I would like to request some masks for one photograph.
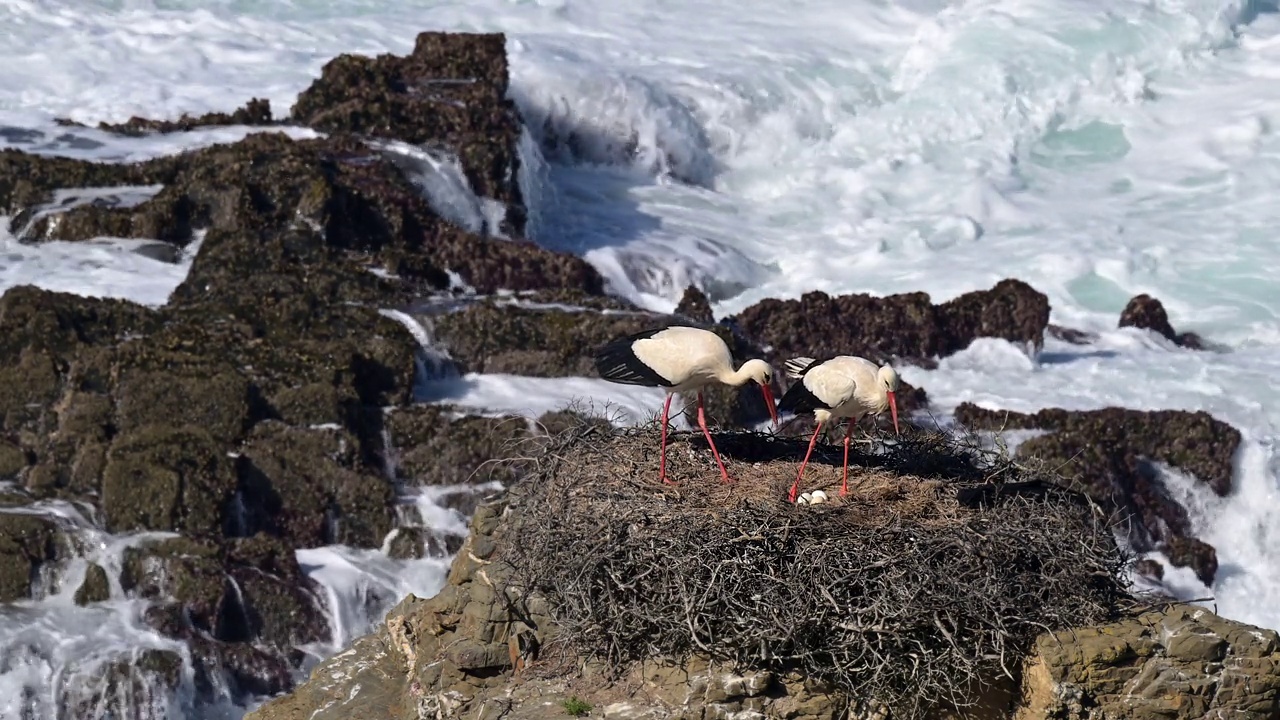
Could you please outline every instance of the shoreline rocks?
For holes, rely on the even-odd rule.
[[[130,597],[151,600],[146,625],[191,647],[199,698],[229,686],[235,699],[289,691],[303,662],[298,646],[330,632],[316,588],[297,563],[295,550],[334,543],[365,549],[387,546],[394,557],[444,557],[460,551],[460,540],[406,524],[396,506],[407,486],[510,482],[517,471],[506,461],[566,421],[563,412],[538,419],[472,417],[445,407],[412,404],[422,347],[405,325],[381,313],[428,298],[436,309],[416,314],[452,357],[452,369],[543,377],[594,375],[589,350],[615,335],[672,322],[698,323],[721,333],[739,358],[851,352],[927,365],[985,336],[1040,347],[1050,327],[1046,296],[1016,279],[935,306],[924,292],[887,297],[807,295],[794,301],[769,300],[717,321],[704,294],[691,287],[673,315],[650,313],[604,294],[603,277],[581,258],[541,248],[523,237],[527,212],[519,185],[521,117],[508,95],[504,36],[427,32],[407,56],[335,57],[281,119],[259,98],[231,112],[167,120],[134,119],[99,129],[125,135],[180,132],[203,126],[242,124],[261,128],[242,140],[131,164],[96,163],[11,150],[0,151],[0,211],[23,242],[88,241],[104,236],[156,241],[173,261],[181,250],[196,252],[189,274],[162,309],[18,286],[0,295],[0,481],[11,483],[0,490],[0,603],[31,597],[76,554],[74,530],[37,515],[3,511],[54,498],[74,504],[99,530],[178,532],[180,537],[127,550],[121,573],[93,563],[74,596],[83,605]],[[412,156],[387,143],[454,155],[476,197],[506,207],[498,227],[463,228],[434,209]],[[1214,551],[1186,534],[1176,502],[1147,499],[1151,481],[1136,471],[1115,502],[1174,528],[1159,547],[1211,577]],[[756,388],[708,390],[708,413],[721,428],[741,428],[767,418]],[[704,687],[699,702],[710,714],[786,706],[753,690],[763,679]],[[828,695],[794,678],[775,678],[769,688],[785,687],[794,718],[822,715]],[[149,650],[143,670],[170,685],[184,672],[177,653]],[[503,650],[484,639],[452,654],[456,667],[501,663]],[[898,395],[903,413],[928,406],[924,389],[905,386]],[[1157,302],[1127,320],[1164,333]],[[295,141],[277,129],[283,124],[304,124],[328,136]],[[137,684],[125,664],[114,668],[103,693]],[[685,693],[671,678],[688,667],[636,680]],[[470,515],[476,495],[461,492],[441,502]],[[468,599],[457,612],[487,618],[494,605]],[[845,320],[874,312],[890,319],[855,326]],[[785,436],[811,432],[803,418],[780,431]],[[480,297],[457,296],[459,280]],[[776,395],[791,382],[778,372]],[[1221,430],[1215,448],[1231,442]]]
[[[190,645],[198,704],[286,691],[305,659],[298,646],[328,641],[332,631],[319,589],[298,564],[295,550],[336,543],[375,550],[408,522],[399,509],[404,486],[428,480],[439,461],[428,449],[452,443],[474,448],[467,477],[437,472],[436,482],[482,483],[491,478],[481,464],[497,455],[489,419],[409,423],[420,346],[407,327],[380,311],[404,306],[421,291],[447,291],[456,275],[479,290],[556,289],[598,296],[601,277],[582,259],[545,250],[521,238],[522,201],[517,186],[519,118],[506,94],[506,60],[503,36],[426,33],[411,56],[334,60],[294,108],[323,126],[329,137],[299,141],[269,129],[237,141],[133,164],[93,163],[6,150],[0,153],[0,205],[25,243],[106,236],[146,238],[184,247],[199,244],[190,273],[161,309],[17,286],[0,295],[0,472],[8,482],[2,504],[15,507],[54,497],[75,504],[90,522],[108,532],[175,531],[180,537],[126,549],[119,572],[94,564],[75,593],[80,605],[132,597],[151,601],[144,621],[160,634]],[[507,206],[506,238],[475,234],[441,217],[403,159],[365,134],[382,131],[383,140],[435,144],[458,154],[474,190]],[[0,513],[0,602],[28,598],[75,554],[76,527],[62,527],[37,514]],[[184,130],[203,122],[268,121],[270,108],[252,101],[243,113],[159,123],[136,119],[113,130],[128,133]],[[407,526],[397,554],[447,556],[452,542]],[[103,700],[124,715],[127,693]],[[390,460],[402,452],[408,460],[392,475]],[[465,492],[448,501],[467,511]],[[471,103],[459,112],[449,99]]]
[[[1026,440],[1018,447],[1017,455],[1058,466],[1062,474],[1072,479],[1107,510],[1119,514],[1116,520],[1139,552],[1155,549],[1164,551],[1173,565],[1191,567],[1203,583],[1211,585],[1218,566],[1215,548],[1193,537],[1187,509],[1170,496],[1155,462],[1162,462],[1195,477],[1220,498],[1231,491],[1234,457],[1241,443],[1241,432],[1205,412],[1167,411],[1140,411],[1118,408],[1074,412],[1051,407],[1033,414],[981,408],[966,401],[957,407],[954,418],[962,426],[984,430],[1046,429],[1050,433]]]
[[[1133,327],[1150,330],[1163,337],[1178,346],[1196,350],[1205,349],[1205,341],[1195,333],[1176,333],[1169,321],[1166,310],[1160,300],[1146,294],[1140,294],[1130,299],[1120,316],[1118,327]]]

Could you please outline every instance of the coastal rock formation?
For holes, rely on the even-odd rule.
[[[1151,330],[1164,337],[1177,345],[1191,349],[1204,349],[1204,342],[1196,333],[1176,333],[1170,323],[1164,306],[1158,299],[1146,294],[1140,294],[1130,299],[1119,318],[1118,327],[1133,327]]]
[[[1015,719],[1114,717],[1149,719],[1227,717],[1261,720],[1280,716],[1280,639],[1276,632],[1227,620],[1199,607],[1173,603],[1161,608],[1099,626],[1047,633],[1037,640],[1035,654],[1024,670],[1023,701]]]
[[[977,337],[995,337],[1037,348],[1042,346],[1050,309],[1047,297],[1022,281],[1010,279],[1001,281],[989,290],[970,292],[939,305],[932,304],[927,293],[919,292],[877,297],[859,293],[834,298],[822,292],[809,292],[797,300],[763,300],[733,317],[734,325],[747,336],[765,339],[779,358],[800,355],[819,357],[842,354],[859,355],[880,363],[896,359],[925,365],[966,348]]]
[[[603,293],[603,278],[583,259],[542,248],[524,238],[519,115],[509,99],[505,39],[500,35],[422,33],[409,56],[335,57],[282,120],[257,98],[233,112],[166,120],[134,119],[100,129],[127,135],[180,132],[207,125],[263,126],[242,140],[138,163],[97,163],[13,150],[0,151],[0,211],[22,243],[128,238],[152,240],[149,252],[172,263],[195,254],[188,275],[162,308],[15,286],[0,301],[0,602],[42,597],[68,580],[80,606],[130,598],[150,601],[142,620],[166,639],[166,649],[141,648],[68,679],[56,703],[68,714],[89,708],[123,717],[163,717],[166,693],[180,686],[195,704],[290,691],[304,659],[298,645],[327,640],[332,632],[318,590],[297,561],[296,550],[334,543],[404,558],[461,554],[445,593],[429,601],[408,598],[379,632],[389,662],[412,663],[448,646],[448,663],[424,662],[362,679],[361,703],[404,681],[413,703],[386,708],[457,708],[455,692],[482,694],[495,713],[576,692],[575,679],[523,684],[505,696],[508,669],[524,670],[550,610],[533,608],[534,635],[517,633],[514,651],[492,634],[510,624],[504,595],[484,580],[495,539],[438,536],[402,517],[407,486],[453,486],[438,501],[468,516],[489,481],[511,484],[548,437],[582,422],[566,412],[537,419],[468,416],[463,409],[413,404],[422,371],[511,373],[540,377],[594,374],[590,351],[616,335],[674,322],[702,324],[724,336],[737,358],[850,353],[926,364],[986,336],[1040,346],[1049,312],[1044,296],[1015,279],[935,306],[923,292],[882,298],[810,294],[797,301],[766,301],[718,323],[704,294],[690,288],[674,314],[649,313]],[[635,671],[628,681],[650,689],[657,707],[681,706],[700,718],[764,709],[794,718],[831,717],[848,696],[804,674],[727,674],[719,660],[693,657]],[[1156,539],[1169,555],[1212,575],[1213,550],[1181,532],[1176,509],[1148,499],[1136,474],[1113,502],[1173,531]],[[436,207],[424,184],[422,152],[453,154],[485,218],[466,222]],[[90,562],[82,577],[63,577],[71,558],[84,555],[82,537],[99,531],[176,533],[179,537],[138,541],[114,561]],[[723,428],[747,427],[767,417],[756,387],[707,390],[709,415]],[[752,444],[729,432],[720,446],[737,469],[750,466]],[[440,357],[427,362],[413,323],[390,311],[422,301],[413,311]],[[323,667],[355,672],[349,662],[381,647],[367,637]],[[831,481],[833,448],[821,447],[810,473],[817,482]],[[924,389],[904,386],[898,396],[903,413],[926,406]],[[282,124],[305,124],[327,136],[296,141],[278,130]],[[34,503],[56,500],[83,513],[81,521],[55,516]],[[1198,452],[1199,435],[1149,441]],[[627,699],[592,695],[612,715],[625,716]],[[781,429],[782,438],[811,431],[803,417]],[[415,695],[414,684],[444,688],[441,696]],[[413,625],[443,635],[406,639]],[[312,682],[291,699],[328,690]],[[1230,475],[1200,475],[1224,489]],[[774,390],[780,396],[791,382],[778,373]],[[482,507],[476,526],[498,521]],[[584,671],[608,674],[599,662]]]
[[[178,533],[180,537],[135,543],[116,564],[92,564],[73,590],[81,605],[131,597],[152,601],[143,618],[157,632],[190,645],[191,672],[182,671],[182,657],[159,650],[135,676],[116,676],[99,689],[69,685],[59,702],[69,708],[91,702],[123,717],[159,710],[120,706],[139,682],[158,691],[192,675],[196,704],[284,691],[291,687],[303,656],[297,646],[328,641],[332,632],[318,588],[299,567],[295,550],[335,543],[370,549],[392,540],[398,556],[445,555],[457,549],[397,515],[402,483],[482,483],[502,477],[494,428],[512,419],[455,417],[442,407],[423,415],[411,403],[421,347],[408,326],[384,313],[424,291],[445,291],[458,280],[484,292],[546,288],[592,296],[600,291],[601,277],[581,259],[544,250],[518,236],[524,212],[516,183],[519,122],[507,94],[503,36],[428,34],[408,58],[340,59],[301,97],[296,111],[325,126],[329,137],[300,141],[271,130],[233,142],[139,163],[96,163],[7,150],[0,153],[0,212],[12,216],[10,228],[24,242],[122,237],[147,238],[196,254],[189,275],[162,308],[16,286],[0,296],[0,479],[13,483],[0,492],[0,602],[35,597],[54,591],[86,528],[30,505],[39,499],[67,500],[99,531]],[[415,174],[422,170],[382,141],[427,143],[459,154],[471,184],[483,196],[507,205],[506,239],[476,233],[440,216]],[[126,133],[180,131],[205,122],[268,122],[270,108],[252,101],[242,113],[169,122],[135,119],[113,130]],[[464,113],[418,92],[438,79],[443,92],[472,103]],[[376,119],[377,107],[388,117],[413,117],[398,125]],[[446,501],[469,513],[465,492]],[[477,79],[463,88],[448,84],[460,77]]]
[[[175,120],[156,120],[135,116],[122,123],[111,123],[101,122],[96,125],[99,130],[127,136],[141,136],[149,134],[183,132],[203,127],[230,126],[244,125],[253,126],[265,126],[275,124],[270,104],[267,99],[253,98],[243,106],[229,113],[219,112],[211,112],[197,116],[183,115]],[[63,118],[57,120],[58,124],[65,126],[84,126],[83,124]]]
[[[1170,496],[1153,461],[1163,463],[1194,476],[1220,497],[1230,493],[1234,456],[1242,440],[1238,430],[1204,412],[1168,411],[1140,411],[1116,408],[1087,411],[1070,411],[1052,408],[1029,414],[983,408],[964,402],[956,410],[956,421],[970,428],[992,430],[1034,429],[1052,431],[1020,443],[1017,454],[1053,465],[1108,509],[1118,513],[1117,519],[1139,551],[1162,549],[1174,565],[1192,567],[1204,584],[1211,584],[1218,566],[1213,547],[1193,537],[1186,509]]]

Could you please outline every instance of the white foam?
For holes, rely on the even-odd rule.
[[[132,139],[52,125],[55,115],[91,123],[229,109],[252,96],[269,98],[278,116],[337,53],[407,52],[421,29],[506,31],[514,99],[535,125],[522,139],[520,182],[530,204],[530,234],[547,246],[582,254],[600,270],[611,288],[654,310],[670,310],[691,281],[707,290],[720,317],[765,297],[796,297],[807,291],[892,293],[925,289],[940,301],[1012,276],[1048,294],[1054,322],[1102,334],[1092,347],[1050,341],[1038,357],[986,340],[930,371],[903,367],[904,379],[926,387],[939,415],[964,400],[1029,412],[1046,406],[1204,409],[1244,430],[1233,495],[1217,501],[1194,483],[1184,488],[1198,528],[1217,549],[1222,569],[1212,591],[1225,615],[1280,628],[1279,460],[1280,301],[1272,276],[1280,219],[1274,188],[1280,184],[1280,15],[1246,0],[947,1],[941,0],[674,3],[492,0],[424,6],[407,0],[253,3],[222,0],[89,4],[67,0],[23,0],[0,5],[0,22],[10,31],[0,52],[0,144],[123,162],[244,136],[246,127]],[[25,284],[160,304],[187,270],[89,243],[24,246],[0,236],[0,289]],[[541,414],[575,400],[621,407],[620,423],[648,419],[661,408],[661,392],[576,380],[470,376],[433,387],[437,399],[497,413]],[[1163,299],[1176,328],[1203,333],[1230,352],[1185,352],[1137,331],[1115,331],[1116,316],[1127,298],[1142,291]],[[359,588],[359,563],[380,561],[330,548],[312,559],[335,587]],[[1180,570],[1168,576],[1181,593],[1203,593]]]
[[[58,705],[76,698],[87,699],[87,693],[103,690],[104,670],[113,663],[128,663],[140,653],[150,649],[175,653],[183,664],[177,694],[153,681],[142,686],[155,697],[123,695],[124,709],[134,708],[143,717],[164,717],[147,713],[156,710],[178,713],[190,712],[194,698],[194,673],[188,648],[182,642],[161,636],[143,622],[142,615],[149,602],[126,598],[119,581],[124,551],[145,541],[173,537],[174,533],[142,533],[116,537],[101,531],[73,505],[60,501],[46,501],[23,507],[0,509],[0,513],[35,515],[55,524],[61,536],[81,553],[60,570],[48,565],[41,568],[37,598],[0,605],[0,717],[54,717]],[[90,562],[105,568],[109,579],[109,600],[82,607],[73,601]],[[208,707],[209,713],[222,712],[226,707]]]
[[[453,405],[474,413],[494,416],[512,414],[536,418],[546,413],[566,409],[576,409],[588,414],[606,417],[618,425],[638,424],[654,419],[661,412],[666,392],[657,388],[616,384],[598,379],[578,377],[539,378],[505,374],[468,373],[460,377],[426,384],[418,398],[422,401]],[[681,407],[674,399],[671,410],[671,421],[676,428],[688,425],[676,417]]]
[[[370,631],[394,605],[411,592],[421,598],[433,597],[444,585],[454,555],[439,551],[450,537],[458,542],[468,534],[467,518],[448,503],[448,499],[466,496],[483,496],[503,489],[498,482],[471,485],[404,488],[400,500],[401,506],[409,511],[398,527],[389,534],[380,549],[363,549],[337,545],[296,550],[296,556],[304,572],[320,584],[328,611],[332,634],[329,640],[307,648],[319,656],[327,657],[348,646],[352,640]],[[425,537],[438,539],[439,547],[422,546],[422,557],[415,559],[395,559],[389,556],[391,542],[402,527],[421,528]]]
[[[500,228],[506,213],[505,205],[493,199],[479,196],[473,190],[457,156],[444,150],[417,146],[398,141],[381,140],[371,143],[381,149],[402,169],[427,197],[433,210],[442,217],[470,232],[505,238]]]
[[[164,305],[173,291],[186,278],[198,244],[194,243],[177,255],[177,262],[167,262],[138,251],[150,241],[119,238],[99,238],[82,241],[50,241],[35,245],[20,243],[7,229],[10,219],[0,215],[0,292],[19,285],[31,285],[52,291],[66,292],[95,297],[125,299],[151,306]]]

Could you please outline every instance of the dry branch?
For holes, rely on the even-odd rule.
[[[748,667],[792,668],[833,683],[853,696],[885,704],[900,718],[921,717],[931,706],[970,706],[983,685],[1000,674],[1012,675],[1039,632],[1109,619],[1128,596],[1122,573],[1125,561],[1104,518],[1086,498],[1060,488],[1054,479],[944,432],[920,433],[886,448],[856,450],[851,459],[851,493],[842,500],[836,493],[842,449],[830,446],[810,464],[810,487],[825,486],[834,502],[816,506],[792,506],[784,500],[806,442],[745,433],[716,437],[735,483],[723,486],[700,437],[677,433],[669,449],[668,472],[676,487],[658,484],[656,428],[614,431],[596,425],[573,428],[547,442],[538,461],[512,490],[513,524],[501,555],[517,584],[546,596],[564,635],[580,654],[605,660],[617,670],[644,658],[706,655]]]

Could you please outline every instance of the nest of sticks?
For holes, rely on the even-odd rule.
[[[668,474],[677,485],[661,485],[657,478],[659,435],[656,426],[617,431],[597,423],[570,428],[544,446],[512,493],[511,539],[499,553],[517,585],[547,597],[562,634],[577,654],[603,661],[617,672],[642,659],[701,655],[745,667],[802,672],[901,718],[920,718],[933,707],[971,707],[984,687],[1004,676],[1014,679],[1036,636],[1047,630],[1108,621],[1130,598],[1123,571],[1128,560],[1118,548],[1105,515],[1084,496],[1061,488],[1050,474],[1020,467],[1003,454],[983,451],[971,440],[941,432],[917,432],[891,443],[858,444],[850,457],[850,493],[839,497],[842,446],[818,446],[801,490],[824,489],[832,499],[820,505],[791,505],[785,498],[808,443],[752,433],[723,434],[715,438],[734,482],[725,486],[700,434],[673,433],[668,450]]]

